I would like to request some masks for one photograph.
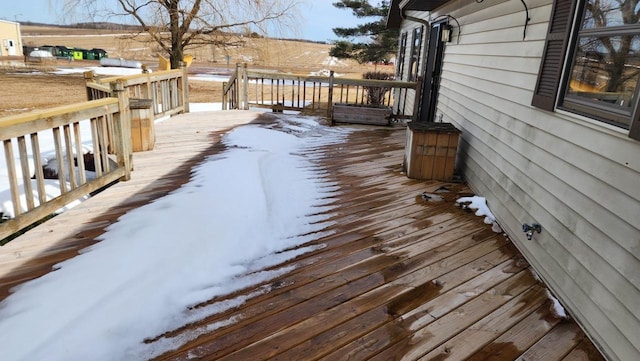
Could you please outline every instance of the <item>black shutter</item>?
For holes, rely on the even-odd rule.
[[[632,122],[630,126],[630,128],[629,137],[633,139],[640,140],[640,121],[637,116]]]
[[[562,69],[569,41],[572,22],[575,11],[575,0],[555,0],[554,3],[545,46],[540,67],[539,74],[532,101],[532,105],[550,111],[554,110],[562,73]]]

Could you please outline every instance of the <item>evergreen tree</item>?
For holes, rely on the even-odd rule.
[[[351,9],[353,15],[360,19],[365,18],[373,18],[375,20],[350,28],[334,28],[333,32],[339,37],[347,39],[334,42],[333,46],[330,50],[330,55],[339,58],[349,58],[354,59],[361,63],[372,62],[384,62],[388,61],[390,57],[396,54],[398,43],[398,29],[386,29],[386,18],[389,11],[389,1],[383,0],[376,6],[372,6],[368,0],[342,0],[332,5],[340,9]]]

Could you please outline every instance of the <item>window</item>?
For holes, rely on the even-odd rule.
[[[403,32],[401,35],[398,55],[397,58],[396,78],[398,79],[402,79],[403,74],[404,70],[404,65],[406,53],[407,40],[407,36],[408,36],[407,32]]]
[[[415,81],[418,79],[420,59],[422,41],[423,27],[421,26],[413,29],[412,39],[412,43],[410,55],[409,72],[409,81]]]
[[[640,122],[636,120],[640,112],[639,106],[640,54],[640,0],[555,0],[538,81],[532,102],[534,106],[553,111],[556,107],[583,115],[630,130],[630,137],[640,139]]]

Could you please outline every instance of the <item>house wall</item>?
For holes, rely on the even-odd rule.
[[[563,111],[547,112],[530,106],[535,85],[552,5],[551,0],[526,0],[531,20],[523,40],[525,9],[520,1],[488,0],[478,3],[474,0],[452,1],[430,14],[432,18],[449,14],[460,22],[460,30],[454,21],[453,41],[446,45],[436,118],[442,114],[443,121],[452,123],[462,131],[456,167],[475,192],[487,198],[488,204],[503,228],[565,307],[610,360],[640,360],[640,142],[627,138],[628,131]],[[520,228],[523,223],[541,223],[542,232],[529,241]],[[416,23],[404,21],[403,29]]]
[[[9,56],[8,41],[11,40],[14,42],[15,56],[23,56],[21,35],[20,32],[20,24],[15,22],[0,20],[0,56]]]

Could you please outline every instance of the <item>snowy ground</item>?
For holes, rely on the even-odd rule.
[[[146,359],[177,347],[200,334],[234,322],[230,319],[177,339],[164,338],[147,345],[144,340],[243,303],[246,297],[200,307],[195,306],[216,296],[223,295],[248,285],[258,284],[290,271],[291,266],[261,273],[262,268],[276,265],[323,245],[294,248],[322,236],[325,216],[312,215],[329,210],[328,199],[337,192],[337,187],[322,180],[323,172],[306,149],[320,145],[342,142],[348,131],[343,128],[329,128],[321,126],[311,118],[283,114],[277,130],[249,124],[235,129],[223,138],[229,150],[208,160],[196,167],[191,181],[170,195],[128,213],[108,228],[99,243],[83,251],[81,255],[57,265],[56,271],[19,286],[0,306],[0,347],[3,360],[131,360]],[[253,296],[270,291],[266,286],[257,290]]]

